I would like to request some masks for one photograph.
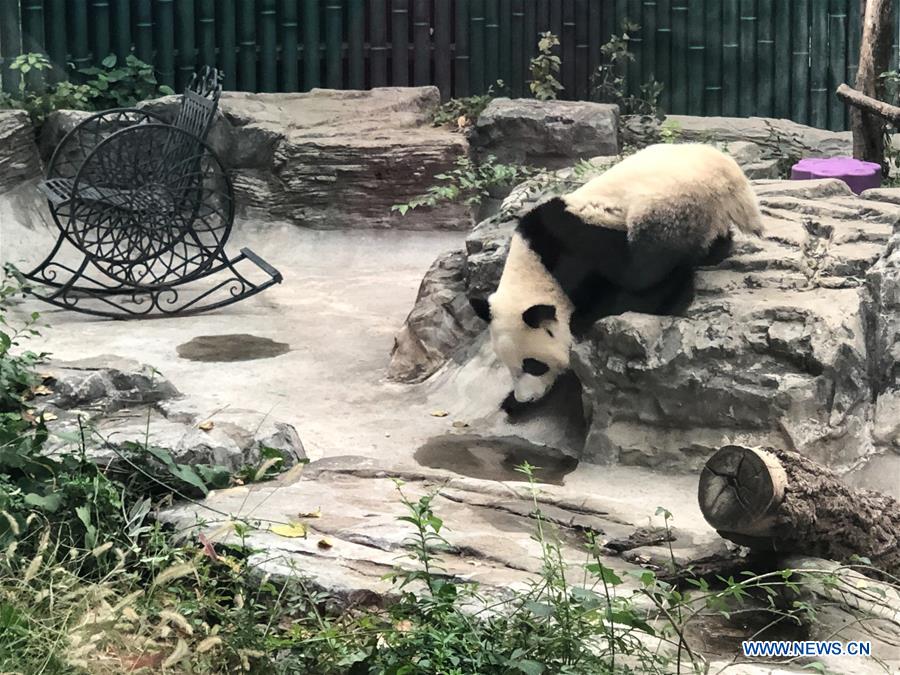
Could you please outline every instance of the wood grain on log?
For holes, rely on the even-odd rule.
[[[900,575],[900,502],[890,496],[867,490],[854,490],[845,485],[834,473],[797,453],[770,448],[760,450],[730,444],[722,448],[709,459],[701,475],[698,496],[702,514],[721,536],[754,549],[798,553],[848,562],[855,556],[869,558],[874,566],[890,574]]]

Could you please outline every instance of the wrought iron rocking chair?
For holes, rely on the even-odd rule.
[[[57,306],[99,316],[123,318],[193,314],[218,308],[255,294],[282,280],[280,273],[246,247],[230,260],[224,250],[235,216],[232,184],[220,160],[205,141],[216,112],[221,89],[217,70],[206,67],[187,85],[178,115],[172,124],[149,110],[113,109],[90,116],[67,133],[54,151],[41,187],[60,234],[50,254],[32,271],[22,275],[31,294]],[[255,283],[245,274],[253,268],[262,279]],[[243,274],[236,265],[247,260]]]

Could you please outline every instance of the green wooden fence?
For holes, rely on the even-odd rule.
[[[20,52],[44,51],[54,63],[80,68],[97,63],[112,52],[122,57],[131,51],[157,68],[161,81],[180,90],[198,65],[211,63],[224,70],[226,89],[253,91],[304,91],[314,87],[347,88],[436,84],[445,98],[485,92],[489,86],[513,96],[528,95],[529,61],[535,54],[539,32],[548,30],[560,37],[564,98],[590,99],[591,77],[602,57],[600,46],[628,20],[641,26],[631,42],[635,57],[626,69],[632,93],[651,76],[665,84],[661,105],[668,112],[707,115],[787,117],[820,127],[843,129],[847,123],[846,109],[832,94],[838,83],[854,78],[860,33],[859,0],[0,0],[0,75],[4,91],[13,91],[19,82],[8,64]]]

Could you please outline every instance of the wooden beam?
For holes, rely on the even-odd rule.
[[[879,117],[887,121],[896,126],[900,126],[900,107],[889,104],[866,95],[852,88],[845,84],[841,84],[837,89],[836,94],[838,98],[854,108]]]

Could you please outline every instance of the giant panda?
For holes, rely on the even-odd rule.
[[[749,181],[733,158],[713,147],[701,144],[658,144],[640,150],[572,192],[540,204],[519,219],[497,289],[487,298],[470,298],[477,315],[489,322],[493,350],[512,375],[513,390],[504,405],[505,410],[541,400],[568,366],[571,343],[598,318],[630,311],[658,314],[678,314],[692,299],[694,268],[722,261],[730,253],[732,225],[747,234],[762,235],[763,227],[759,206]]]

